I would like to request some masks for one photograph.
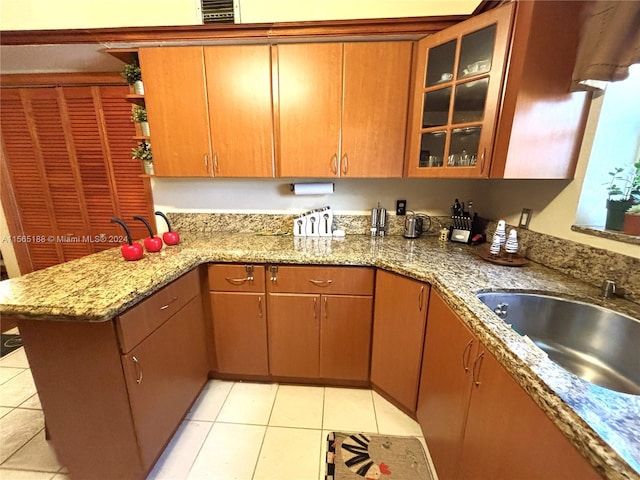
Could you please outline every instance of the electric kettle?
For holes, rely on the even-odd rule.
[[[418,238],[422,234],[423,228],[423,219],[416,215],[415,211],[409,211],[405,218],[404,231],[403,236],[406,238]]]

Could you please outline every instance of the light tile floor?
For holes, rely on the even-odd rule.
[[[246,383],[210,380],[146,480],[212,479],[221,480],[315,480],[324,478],[326,438],[330,431],[348,431],[417,436],[425,443],[418,424],[372,390]],[[44,419],[24,350],[20,349],[0,359],[0,479],[5,480],[63,480],[69,478],[64,467],[59,464],[50,443],[44,439]]]

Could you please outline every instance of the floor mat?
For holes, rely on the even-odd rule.
[[[400,480],[428,480],[432,479],[428,465],[425,451],[420,441],[415,437],[405,437],[371,434],[352,434],[337,432],[332,432],[327,436],[326,475],[326,480],[361,480],[365,479]]]
[[[14,334],[1,334],[0,357],[2,357],[18,348],[22,347],[22,341],[20,335]]]

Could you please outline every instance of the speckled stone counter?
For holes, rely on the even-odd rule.
[[[477,257],[472,248],[465,245],[439,242],[433,237],[408,240],[398,236],[374,238],[362,235],[351,235],[344,239],[257,236],[249,233],[203,233],[185,235],[180,246],[166,247],[158,254],[147,254],[138,262],[124,262],[117,248],[0,283],[0,314],[24,318],[97,322],[110,319],[196,266],[208,262],[233,262],[354,265],[369,265],[402,274],[429,283],[439,290],[461,318],[554,422],[605,477],[613,479],[640,478],[640,396],[618,393],[585,382],[554,364],[539,350],[526,342],[477,299],[476,292],[502,289],[552,292],[557,295],[589,301],[640,318],[640,305],[619,299],[601,300],[596,288],[533,262],[523,268],[511,268],[490,264]]]

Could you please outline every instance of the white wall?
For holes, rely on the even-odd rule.
[[[0,30],[26,30],[92,28],[142,26],[198,25],[202,23],[200,0],[0,0]],[[234,0],[236,23],[251,23],[345,19],[384,18],[470,14],[481,0],[288,0]]]
[[[73,29],[78,28],[89,28],[168,25],[193,25],[202,23],[199,0],[0,0],[0,29],[5,30]]]
[[[236,0],[235,7],[236,23],[290,22],[294,21],[333,20],[365,18],[385,18],[448,15],[464,15],[472,13],[481,1],[477,0],[303,0]]]

